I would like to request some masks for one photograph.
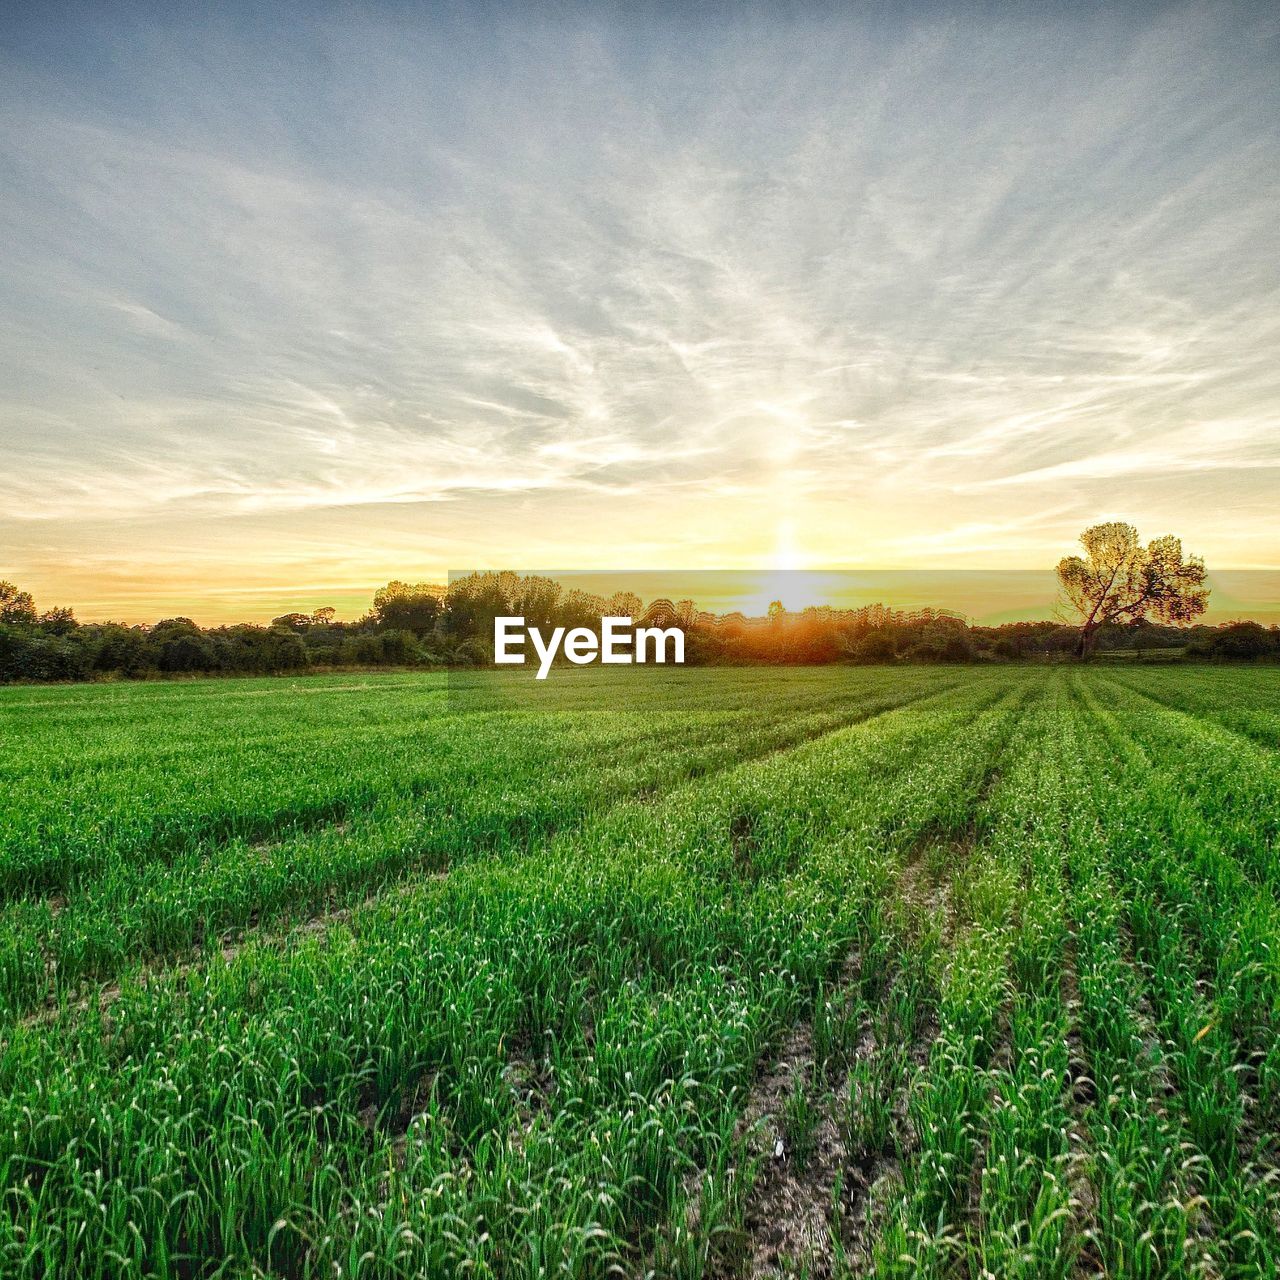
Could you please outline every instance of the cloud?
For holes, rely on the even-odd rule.
[[[777,545],[814,563],[932,554],[960,529],[973,554],[1016,554],[1031,534],[1070,535],[1124,490],[1135,519],[1175,513],[1207,551],[1252,561],[1280,559],[1280,523],[1264,517],[1280,394],[1274,351],[1280,325],[1280,133],[1275,22],[1196,10],[986,21],[979,38],[942,17],[773,19],[763,11],[691,25],[674,16],[642,30],[615,14],[428,23],[372,7],[339,19],[296,13],[289,38],[210,16],[192,29],[157,17],[133,32],[87,18],[60,33],[15,29],[0,79],[0,300],[12,321],[0,341],[0,537],[14,562],[169,531],[175,565],[189,552],[191,526],[242,562],[269,532],[321,554],[303,514],[334,513],[327,555],[358,561],[361,539],[347,512],[398,537],[406,568],[444,569],[443,547],[489,553],[494,500],[520,506],[525,534],[573,554],[553,528],[594,528],[593,551],[730,558]],[[420,508],[435,551],[385,513]],[[1194,477],[1214,487],[1213,505],[1184,502]]]

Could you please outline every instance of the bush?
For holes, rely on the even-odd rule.
[[[139,676],[152,667],[146,635],[140,629],[112,623],[82,628],[93,646],[93,670],[100,673],[117,672],[126,676]]]
[[[87,679],[93,669],[93,653],[91,648],[72,635],[62,636],[46,634],[35,626],[0,624],[0,682],[30,681],[58,681]]]
[[[1257,660],[1273,656],[1280,656],[1280,633],[1274,628],[1268,629],[1255,622],[1238,622],[1224,626],[1211,635],[1195,642],[1187,651],[1190,656],[1200,656],[1218,660]]]
[[[381,665],[384,661],[384,650],[383,639],[380,635],[367,633],[357,637],[353,646],[354,661],[358,664],[365,665]]]
[[[897,658],[896,640],[893,634],[888,629],[874,629],[852,644],[849,653],[854,661],[864,663],[891,662]]]
[[[389,665],[411,665],[419,660],[419,647],[415,637],[410,631],[402,629],[392,629],[381,634],[382,660]]]

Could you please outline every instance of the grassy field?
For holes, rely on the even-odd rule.
[[[1272,1276],[1280,1266],[1280,671],[1131,665],[1107,667],[651,671],[621,699],[567,675],[553,701],[482,708],[450,694],[441,675],[0,689],[0,1275],[41,1277],[758,1276]]]

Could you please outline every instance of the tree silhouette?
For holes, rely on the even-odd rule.
[[[1098,629],[1105,624],[1132,622],[1147,618],[1169,623],[1190,621],[1206,610],[1209,591],[1204,585],[1206,572],[1202,559],[1192,556],[1184,557],[1180,540],[1171,534],[1155,539],[1144,547],[1134,526],[1121,522],[1110,522],[1086,528],[1080,539],[1087,555],[1062,558],[1056,570],[1065,595],[1082,618],[1077,653],[1082,659],[1092,653]]]
[[[12,582],[0,581],[0,622],[33,624],[38,620],[32,595],[28,592],[19,590]]]

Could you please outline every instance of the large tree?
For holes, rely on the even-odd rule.
[[[1205,586],[1206,569],[1201,558],[1183,555],[1180,539],[1168,534],[1142,546],[1137,529],[1127,523],[1111,522],[1086,528],[1080,539],[1086,555],[1062,558],[1056,570],[1065,595],[1081,617],[1078,655],[1085,658],[1092,652],[1098,629],[1105,624],[1132,622],[1146,618],[1168,623],[1188,622],[1205,611],[1210,590]]]

